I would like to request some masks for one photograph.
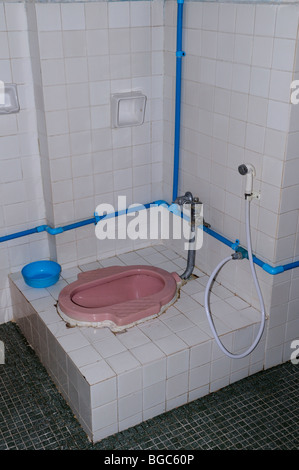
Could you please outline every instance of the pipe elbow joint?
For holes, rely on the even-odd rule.
[[[56,235],[62,233],[64,232],[62,231],[64,231],[62,227],[55,228],[49,227],[51,226],[46,226],[46,231],[51,235]]]
[[[284,270],[283,266],[273,267],[266,263],[264,263],[262,267],[266,272],[272,275],[275,275],[284,272]]]
[[[47,225],[40,225],[42,226],[37,226],[36,228],[36,232],[39,232],[37,233],[41,232],[46,231],[47,227]]]

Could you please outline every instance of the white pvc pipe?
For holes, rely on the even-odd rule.
[[[220,270],[228,261],[232,260],[232,256],[223,259],[217,266],[212,273],[207,284],[205,291],[205,309],[210,326],[216,341],[216,342],[220,348],[228,357],[238,359],[243,358],[251,353],[255,348],[259,342],[263,333],[265,324],[265,310],[264,303],[260,287],[258,281],[253,261],[252,252],[250,226],[250,204],[249,199],[245,199],[245,206],[246,228],[247,248],[249,261],[252,275],[259,300],[261,309],[261,321],[259,331],[252,345],[244,352],[240,354],[234,354],[228,351],[223,345],[219,338],[212,319],[209,307],[209,292],[215,277]]]

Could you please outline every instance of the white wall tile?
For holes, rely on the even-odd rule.
[[[54,31],[61,30],[61,19],[60,4],[37,4],[36,7],[37,23],[39,31]]]
[[[266,129],[265,138],[265,151],[268,155],[273,156],[282,160],[284,159],[285,154],[286,138],[286,134],[282,132],[271,129]]]
[[[0,7],[0,31],[5,31],[7,29],[6,22],[4,6],[4,3],[2,3]]]
[[[108,20],[109,28],[118,28],[129,27],[130,25],[130,7],[129,3],[121,3],[123,4],[115,3],[109,3],[108,6]]]
[[[234,36],[235,40],[234,49],[234,61],[238,63],[251,64],[252,55],[253,47],[253,40],[252,36],[245,35],[241,34]]]
[[[53,202],[56,203],[60,203],[72,200],[73,198],[72,180],[65,180],[62,182],[54,182],[52,183],[53,195]]]
[[[85,31],[79,30],[74,31],[63,31],[63,41],[64,57],[85,57],[87,48],[86,44]]]
[[[8,33],[8,37],[10,56],[12,58],[18,58],[29,57],[30,53],[29,49],[28,36],[28,35],[26,31],[13,31],[15,32],[10,32]]]
[[[68,117],[67,113],[64,109],[60,111],[54,111],[48,112],[46,119],[47,126],[47,130],[49,135],[57,135],[63,133],[69,133]]]
[[[246,133],[246,147],[251,150],[261,153],[263,151],[265,130],[263,127],[251,124],[247,124]]]
[[[254,31],[256,35],[274,37],[275,26],[276,14],[277,9],[274,5],[268,6],[269,5],[258,4],[256,6],[255,27]]]
[[[244,93],[248,93],[250,84],[250,74],[251,70],[249,66],[248,65],[238,64],[234,64],[232,73],[233,73],[232,85],[235,91],[241,92]]]
[[[286,188],[282,190],[281,207],[281,212],[285,212],[289,211],[296,210],[298,205],[297,203],[297,199],[299,194],[299,185],[295,185]]]
[[[267,98],[269,93],[270,75],[270,70],[266,69],[267,68],[252,67],[251,70],[250,88],[250,92],[251,94]]]
[[[236,14],[237,6],[233,4],[226,5],[220,4],[219,9],[218,31],[223,31],[229,33],[231,33],[235,31]]]
[[[53,111],[65,109],[67,106],[66,87],[63,85],[59,85],[57,86],[53,86],[45,87],[44,90],[44,97],[45,109],[48,111]]]
[[[221,61],[205,61],[210,67],[210,71],[209,69],[204,73],[205,79],[205,83],[211,85],[215,85],[220,87],[229,89],[231,88],[233,71],[233,64],[229,62]],[[201,66],[206,66],[203,62]],[[205,75],[208,71],[209,75]]]
[[[290,160],[285,163],[285,166],[283,178],[283,187],[291,186],[294,185],[298,184],[298,178],[295,177],[298,175],[299,164],[299,160],[297,159],[293,159],[295,160]]]
[[[289,129],[290,109],[290,105],[286,103],[282,103],[280,102],[269,100],[268,110],[267,125],[270,128],[285,132]]]
[[[86,29],[97,29],[106,28],[108,24],[107,4],[103,2],[104,3],[89,3],[85,4],[85,15]]]
[[[109,56],[105,56],[89,56],[88,59],[88,72],[89,82],[105,81],[109,79],[110,78],[110,74],[109,70],[110,64]]]
[[[104,55],[108,54],[108,32],[107,28],[102,30],[94,30],[86,31],[86,35],[87,53],[89,55]]]
[[[50,59],[61,58],[63,57],[63,53],[62,36],[61,32],[54,32],[41,32],[39,35],[39,39],[40,55],[41,59]]]
[[[85,30],[85,17],[84,4],[72,3],[66,4],[61,4],[61,12],[62,30]]]
[[[7,29],[11,31],[23,31],[27,30],[27,21],[25,5],[21,5],[12,3],[7,3],[3,6],[5,6],[5,12]]]
[[[237,6],[236,17],[236,33],[247,34],[253,34],[254,29],[255,11],[255,5],[251,4],[238,4]]]
[[[297,9],[294,9],[294,6],[288,5],[281,5],[277,11],[277,15],[275,29],[275,35],[276,37],[292,39],[296,39],[298,24],[298,13]]]
[[[260,97],[250,96],[248,102],[248,121],[255,124],[263,126],[265,126],[267,121],[268,104],[267,100]]]
[[[274,38],[272,67],[275,69],[287,71],[293,71],[294,62],[295,44],[297,43],[293,40],[287,39]]]
[[[12,80],[12,74],[11,70],[10,61],[9,59],[0,59],[1,73],[2,81],[10,83]]]
[[[0,45],[1,43],[0,50],[0,58],[3,59],[7,59],[10,57],[8,43],[8,34],[5,32],[1,32],[0,35]]]
[[[269,96],[270,99],[286,102],[289,102],[290,96],[290,84],[292,80],[292,72],[286,72],[282,71],[272,70],[271,74]]]
[[[277,159],[266,156],[264,156],[263,161],[262,179],[268,183],[278,187],[280,188],[282,184],[283,168],[283,162]]]
[[[14,159],[12,160],[3,160],[0,162],[1,168],[1,182],[4,183],[20,180],[22,179],[22,172],[21,163],[20,159]]]
[[[130,23],[131,27],[143,27],[150,26],[150,19],[151,17],[150,12],[151,4],[145,1],[143,2],[131,2],[130,5]]]
[[[279,219],[278,236],[279,237],[284,237],[296,233],[298,216],[297,211],[297,210],[288,212],[285,213],[280,215]]]
[[[67,83],[83,83],[88,81],[88,66],[86,57],[76,58],[66,58],[64,62],[65,64],[65,74]]]
[[[43,85],[57,85],[65,83],[65,74],[64,61],[61,59],[52,59],[50,60],[45,60],[41,62],[41,66],[43,81]]]
[[[163,10],[164,7],[162,2],[153,2],[151,5],[152,25],[153,26],[160,26],[164,25]],[[197,5],[195,7],[197,11],[198,14],[201,15],[201,6]],[[199,21],[198,16],[197,14],[196,19],[197,25]]]
[[[217,30],[218,26],[219,5],[217,4],[213,4],[205,3],[203,6],[202,27],[203,29],[210,30]]]
[[[89,84],[87,83],[80,83],[78,84],[70,84],[66,87],[66,91],[67,107],[71,109],[72,108],[82,108],[90,104],[89,97]],[[91,97],[91,102],[94,102],[94,104],[98,104],[92,99],[94,97]]]
[[[71,161],[69,157],[66,158],[64,158],[56,159],[51,161],[51,177],[53,182],[71,178]]]
[[[273,46],[273,38],[269,38],[257,36],[255,36],[253,42],[253,46],[252,65],[254,66],[267,67],[271,67],[271,62]]]

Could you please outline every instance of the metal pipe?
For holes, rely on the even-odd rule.
[[[187,266],[184,272],[180,277],[183,279],[189,279],[189,278],[193,272],[195,265],[196,249],[195,251],[194,247],[196,240],[196,226],[195,222],[196,204],[193,197],[191,204],[190,220],[191,224],[191,233],[189,243],[188,255],[187,260]]]

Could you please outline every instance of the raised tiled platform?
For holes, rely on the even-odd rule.
[[[194,272],[199,278],[187,282],[181,289],[179,300],[164,313],[155,319],[145,321],[121,333],[114,334],[108,328],[98,329],[83,327],[68,328],[57,313],[55,305],[60,291],[66,284],[75,281],[78,272],[113,265],[148,264],[155,265],[167,270],[181,273],[185,267],[185,260],[173,251],[162,245],[158,245],[86,265],[63,270],[61,278],[57,284],[46,289],[32,289],[25,284],[20,273],[11,275],[12,294],[16,305],[14,316],[28,341],[37,353],[89,437],[94,442],[176,407],[194,400],[262,369],[264,357],[263,340],[251,355],[241,360],[229,359],[220,351],[212,336],[203,305],[204,290],[208,277],[196,268]],[[211,296],[211,306],[216,327],[226,347],[234,352],[240,352],[251,344],[260,320],[260,313],[228,289],[215,282]]]

